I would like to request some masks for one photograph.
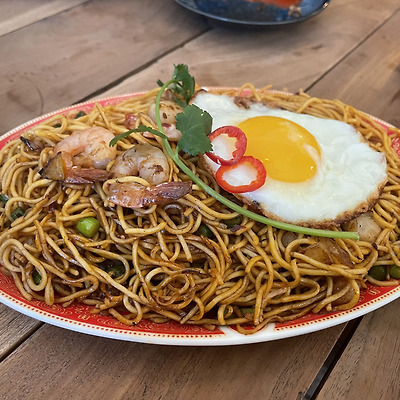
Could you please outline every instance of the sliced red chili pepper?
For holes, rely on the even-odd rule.
[[[206,152],[206,154],[209,158],[215,162],[220,165],[232,165],[237,164],[244,154],[246,150],[247,144],[247,138],[243,131],[239,128],[235,126],[224,126],[215,130],[207,137],[212,141],[219,136],[224,135],[235,140],[234,145],[235,150],[231,154],[230,158],[225,158],[219,155],[214,152]]]
[[[226,165],[220,166],[215,175],[217,183],[225,190],[231,193],[241,193],[253,191],[261,187],[265,183],[266,177],[266,170],[263,163],[258,159],[251,156],[243,156],[236,165]],[[247,164],[256,171],[256,178],[248,184],[235,186],[229,183],[225,180],[224,175],[228,172],[232,171],[245,164]]]

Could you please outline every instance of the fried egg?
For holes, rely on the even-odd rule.
[[[257,209],[266,216],[282,221],[307,227],[324,228],[339,225],[368,210],[375,204],[387,180],[385,154],[373,150],[354,127],[341,121],[320,118],[270,107],[263,103],[253,102],[243,107],[233,98],[226,95],[216,95],[200,90],[191,102],[209,113],[213,119],[212,130],[223,126],[232,125],[241,128],[247,136],[247,149],[245,154],[259,159],[264,163],[267,173],[267,178],[263,186],[251,192],[236,194],[237,198]],[[223,176],[233,185],[247,184],[252,179],[251,172],[244,167]],[[225,136],[227,150],[232,146],[225,134],[221,135],[218,143],[213,143],[215,151],[223,152]],[[215,174],[220,166],[205,155],[203,159],[205,166],[210,173]]]

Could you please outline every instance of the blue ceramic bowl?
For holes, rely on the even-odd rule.
[[[325,9],[329,5],[329,0],[303,0],[299,2],[293,1],[293,4],[298,3],[289,8],[279,6],[279,0],[263,0],[259,1],[243,0],[174,0],[179,4],[195,12],[216,20],[227,22],[254,25],[269,25],[282,24],[300,21],[309,18]]]

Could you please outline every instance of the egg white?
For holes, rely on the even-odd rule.
[[[386,160],[384,154],[371,149],[354,127],[341,121],[321,118],[268,107],[262,103],[252,103],[248,109],[237,106],[233,98],[226,95],[216,95],[205,92],[198,92],[192,103],[209,113],[213,119],[213,130],[226,125],[237,125],[247,119],[258,116],[275,116],[295,122],[305,128],[316,138],[321,150],[321,156],[315,176],[307,181],[296,183],[281,182],[268,177],[264,185],[257,190],[237,195],[243,202],[254,206],[267,216],[294,224],[315,227],[326,227],[340,224],[369,209],[376,202],[387,179],[386,168]],[[214,174],[220,166],[204,155],[204,161],[208,170]],[[248,182],[249,177],[244,174],[238,173],[230,179],[237,179],[238,182]]]

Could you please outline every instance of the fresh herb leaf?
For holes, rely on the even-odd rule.
[[[116,145],[118,141],[123,139],[129,136],[131,133],[136,132],[149,132],[164,139],[167,139],[167,136],[162,132],[151,127],[142,125],[139,125],[138,128],[129,130],[120,134],[116,136],[110,141],[109,146],[112,147]]]
[[[202,110],[195,105],[185,106],[182,113],[177,114],[176,119],[176,127],[182,134],[182,136],[178,143],[179,148],[185,152],[194,156],[199,154],[203,154],[208,151],[212,151],[212,145],[208,135],[211,131],[212,123],[212,118],[208,112]]]
[[[183,98],[186,104],[188,104],[194,93],[195,89],[195,82],[194,78],[190,75],[188,70],[188,66],[183,64],[179,64],[175,66],[173,74],[173,80],[180,82],[180,85],[175,84],[174,91]]]
[[[157,81],[158,86],[162,87],[165,86],[164,91],[168,86],[176,96],[173,97],[176,103],[182,107],[186,106],[189,102],[193,95],[195,90],[195,79],[190,74],[188,70],[188,66],[184,64],[177,64],[174,69],[172,79],[165,84],[159,79]]]

